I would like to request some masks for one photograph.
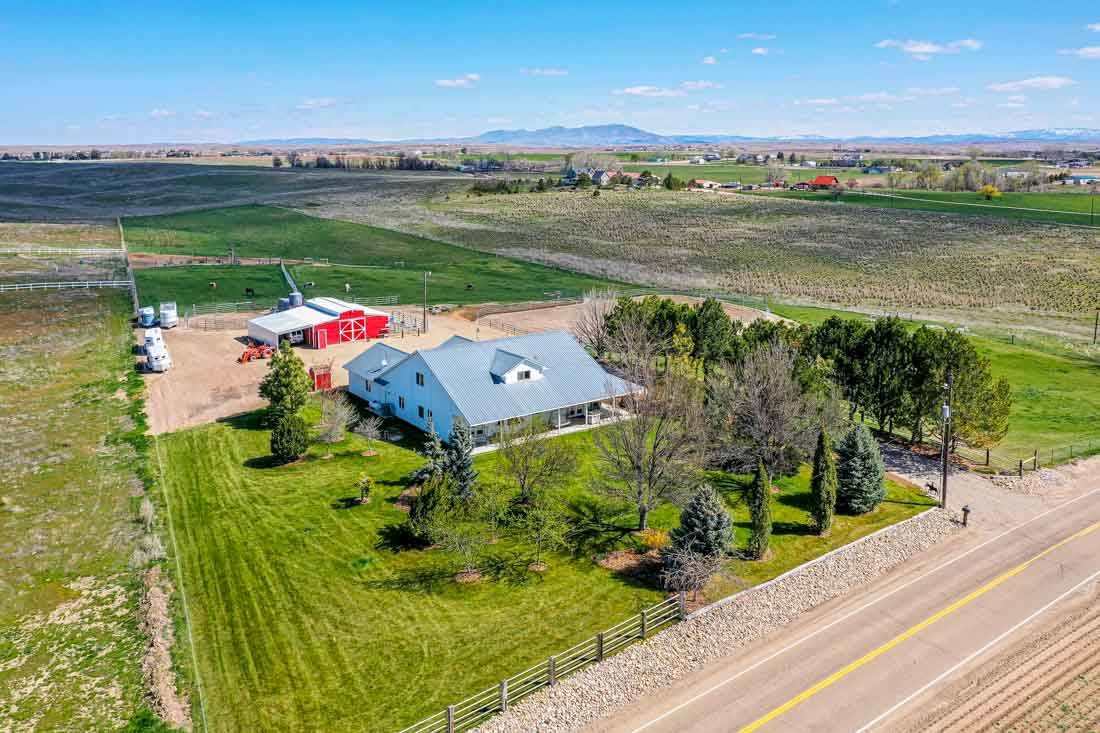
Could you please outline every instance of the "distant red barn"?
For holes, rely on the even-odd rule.
[[[827,188],[840,185],[840,181],[836,176],[822,175],[817,175],[810,183],[813,188]]]

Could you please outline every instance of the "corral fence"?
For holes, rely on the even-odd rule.
[[[473,729],[498,713],[506,712],[511,705],[543,688],[552,686],[565,677],[598,662],[637,641],[643,640],[661,628],[683,621],[686,617],[686,595],[682,593],[664,600],[574,646],[457,703],[404,729],[399,733],[456,733]]]
[[[512,324],[500,319],[491,318],[484,321],[489,328],[508,334],[510,336],[521,336],[530,334],[535,332],[533,330],[520,327]]]
[[[248,301],[215,303],[207,304],[193,304],[187,315],[189,317],[218,313],[222,314],[227,313],[250,312],[264,311],[270,308],[267,306],[258,306],[255,301]]]
[[[419,336],[425,330],[423,315],[418,311],[406,311],[396,310],[391,313],[390,324],[390,330],[391,336],[396,336],[403,337],[407,333],[414,333]]]
[[[187,327],[194,330],[211,331],[246,330],[249,318],[225,314],[217,313],[215,314],[203,315],[187,319]]]
[[[131,288],[133,283],[129,280],[89,280],[87,281],[47,282],[19,283],[0,283],[0,292],[40,290],[94,289],[103,288]]]
[[[19,255],[41,255],[64,256],[108,256],[112,257],[124,255],[126,250],[110,248],[68,248],[19,246],[9,247],[0,247],[0,254]]]
[[[358,305],[367,306],[398,305],[400,302],[400,296],[396,295],[379,296],[366,298],[351,298],[350,302]]]

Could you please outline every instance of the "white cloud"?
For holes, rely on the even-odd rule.
[[[834,106],[840,103],[837,98],[812,98],[814,99],[798,100],[794,101],[796,105],[802,105],[819,107],[824,106]]]
[[[979,50],[983,47],[983,43],[975,39],[964,39],[950,42],[943,44],[935,42],[919,40],[907,40],[903,41],[891,39],[885,39],[875,43],[873,47],[881,49],[897,49],[917,60],[926,61],[931,59],[934,55],[947,54],[957,54],[964,50],[975,51]]]
[[[694,81],[684,81],[681,85],[682,88],[689,91],[700,91],[710,89],[719,89],[723,87],[720,83],[704,80],[696,80]]]
[[[1100,32],[1100,23],[1094,23],[1086,26],[1088,30],[1096,32]]]
[[[173,110],[162,108],[155,108],[150,111],[150,116],[153,118],[158,119],[174,117],[176,112]]]
[[[468,73],[453,79],[438,79],[434,82],[436,86],[443,88],[472,88],[476,82],[480,80],[480,75],[476,73]]]
[[[769,49],[765,47],[756,47],[751,50],[751,53],[755,55],[766,55],[769,53]]]
[[[746,32],[738,35],[738,39],[755,40],[759,40],[763,41],[772,40],[778,37],[774,34],[768,33]]]
[[[1007,102],[998,104],[997,107],[1005,109],[1017,109],[1024,108],[1025,104],[1018,102]]]
[[[1007,98],[1007,102],[1018,103],[1022,103],[1027,101],[1027,97],[1023,95],[1012,95]]]
[[[1056,76],[1039,76],[1021,80],[988,85],[987,89],[996,92],[1017,92],[1029,90],[1052,90],[1059,89],[1076,84],[1075,80],[1069,78]]]
[[[567,69],[559,68],[544,68],[536,67],[534,68],[521,68],[520,73],[525,75],[547,77],[559,77],[566,76],[570,73]]]
[[[956,102],[952,103],[951,108],[962,109],[968,108],[974,106],[978,101],[972,97],[968,97],[963,99]]]
[[[956,87],[935,87],[931,88],[921,87],[910,87],[905,90],[908,95],[917,96],[947,96],[959,93],[960,89]]]
[[[638,85],[622,89],[614,90],[612,94],[646,97],[676,97],[685,96],[686,92],[681,89],[677,89],[665,88],[647,85]]]
[[[727,54],[729,50],[731,49],[723,47],[725,48],[721,48],[719,52],[722,54]]]
[[[1060,54],[1076,56],[1082,59],[1095,60],[1100,59],[1100,46],[1092,46],[1090,47],[1084,47],[1073,49],[1063,49],[1059,51]]]
[[[850,97],[848,98],[855,101],[873,103],[907,102],[912,101],[916,98],[910,95],[898,95],[886,92],[876,92],[874,93],[867,93]]]
[[[323,98],[313,98],[304,100],[294,107],[301,111],[310,111],[334,107],[338,103],[334,98],[327,97]]]
[[[193,114],[196,118],[204,120],[210,119],[214,117],[214,113],[204,109],[199,109]]]
[[[716,58],[712,55],[709,55],[702,58],[701,63],[705,65],[713,65],[718,63]]]
[[[514,121],[510,118],[506,117],[488,117],[486,120],[487,123],[492,124],[510,124]]]

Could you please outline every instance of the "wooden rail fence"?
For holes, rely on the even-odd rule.
[[[86,281],[48,282],[14,283],[0,284],[0,292],[40,290],[92,289],[103,288],[131,288],[132,284],[130,280],[89,280]]]
[[[647,608],[636,615],[560,653],[455,704],[404,729],[399,733],[458,733],[472,729],[499,713],[508,711],[509,706],[542,688],[556,685],[561,679],[588,666],[602,661],[612,654],[668,625],[678,623],[686,618],[685,594],[681,593]]]

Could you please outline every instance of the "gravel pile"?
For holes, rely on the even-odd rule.
[[[1001,475],[990,477],[993,482],[999,486],[1017,493],[1026,494],[1032,494],[1041,493],[1045,490],[1063,485],[1069,480],[1067,476],[1055,469],[1049,468],[1041,468],[1036,471],[1025,472],[1023,476]]]
[[[826,555],[818,562],[768,583],[735,595],[722,605],[710,607],[650,639],[539,692],[477,729],[483,733],[511,733],[517,731],[572,731],[616,713],[617,709],[672,683],[708,663],[793,621],[802,613],[868,581],[943,540],[960,526],[954,519],[940,510],[932,510]]]

